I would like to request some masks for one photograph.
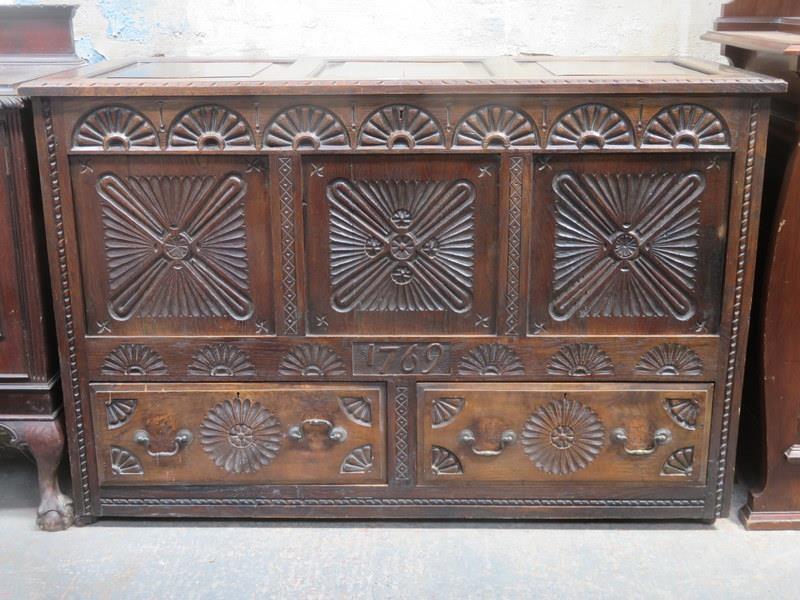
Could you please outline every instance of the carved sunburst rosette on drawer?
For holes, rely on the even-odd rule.
[[[277,417],[259,403],[246,399],[241,399],[237,393],[236,398],[219,403],[208,412],[201,425],[200,432],[200,442],[202,447],[216,465],[232,473],[247,473],[256,471],[268,464],[276,457],[280,449],[282,438],[281,425]]]
[[[522,432],[522,444],[524,451],[537,468],[555,475],[566,475],[585,468],[596,458],[603,446],[605,433],[603,426],[595,412],[579,402],[565,396],[540,408],[527,419]]]

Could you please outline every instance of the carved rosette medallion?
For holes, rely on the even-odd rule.
[[[463,375],[493,376],[516,375],[524,375],[524,368],[517,354],[509,347],[499,344],[484,344],[475,348],[462,357],[458,367],[458,374]]]
[[[246,121],[237,113],[222,106],[210,104],[195,107],[179,115],[171,126],[168,138],[170,147],[182,148],[187,147],[194,147],[199,150],[234,150],[254,148],[254,140]]]
[[[297,375],[314,377],[327,376],[338,376],[346,374],[345,366],[338,354],[333,349],[326,346],[311,344],[303,344],[293,348],[283,358],[279,366],[279,374],[288,376]]]
[[[603,426],[594,411],[577,401],[571,399],[564,397],[538,409],[525,423],[522,434],[522,444],[524,451],[536,467],[548,473],[556,475],[566,475],[585,468],[596,458],[603,446],[605,433]]]
[[[110,287],[109,312],[113,318],[123,321],[136,317],[223,317],[246,321],[253,314],[253,304],[250,298],[244,203],[246,184],[240,175],[230,174],[221,179],[209,176],[167,177],[163,176],[121,177],[109,174],[99,178],[97,189],[102,201],[104,240]]]
[[[614,366],[608,355],[596,345],[580,343],[565,345],[549,359],[547,366],[547,373],[553,375],[579,377],[614,374]]]
[[[324,108],[307,105],[302,105],[288,108],[282,111],[270,122],[265,131],[264,146],[270,148],[283,148],[297,150],[309,149],[318,150],[325,150],[349,147],[349,139],[346,129],[340,120],[330,111]]]
[[[371,114],[365,121],[358,138],[358,145],[368,147],[382,147],[388,149],[426,147],[442,147],[444,139],[441,128],[432,115],[424,110],[410,105],[396,104],[383,107]]]
[[[649,122],[643,136],[643,146],[670,146],[674,148],[699,148],[705,146],[727,146],[729,142],[728,130],[721,117],[708,108],[694,104],[681,104],[667,107],[658,112]]]
[[[189,375],[222,377],[229,376],[251,376],[256,374],[254,366],[245,352],[230,344],[216,344],[205,346],[196,353],[188,367]]]
[[[102,364],[101,371],[103,375],[123,375],[127,376],[160,375],[167,375],[167,369],[160,354],[147,346],[140,344],[122,344],[109,353]]]
[[[634,369],[636,374],[667,376],[692,375],[700,375],[704,372],[702,359],[691,349],[681,344],[669,343],[657,346],[644,353]]]
[[[632,127],[628,119],[623,114],[608,106],[601,104],[585,104],[571,109],[559,117],[551,128],[547,146],[556,147],[573,147],[579,149],[602,149],[622,147],[633,147],[635,138]]]
[[[277,456],[282,440],[281,425],[278,418],[260,404],[247,399],[242,400],[237,393],[237,398],[219,403],[208,412],[200,427],[200,438],[201,446],[217,466],[231,473],[247,473],[254,472],[267,465]]]
[[[474,110],[463,118],[455,128],[453,147],[460,147],[505,148],[516,147],[535,147],[538,143],[536,128],[531,118],[521,110],[500,105],[487,105]]]
[[[577,314],[581,317],[670,317],[682,321],[690,319],[696,312],[695,290],[700,222],[700,198],[705,186],[705,178],[700,172],[635,174],[579,174],[565,172],[553,177],[553,189],[556,195],[556,234],[552,300],[549,313],[555,320],[566,320]]]
[[[122,106],[106,106],[94,110],[85,116],[79,123],[74,133],[72,142],[75,149],[114,151],[125,151],[141,149],[159,149],[159,143],[157,133],[151,122],[142,114],[132,109]]]
[[[448,311],[463,313],[471,309],[473,298],[475,247],[475,188],[469,181],[358,181],[339,179],[328,184],[327,193],[330,215],[330,247],[331,305],[339,312],[364,311]]]

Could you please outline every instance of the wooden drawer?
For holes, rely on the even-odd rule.
[[[373,484],[386,482],[385,403],[383,387],[379,385],[295,384],[209,384],[199,385],[179,384],[93,385],[92,408],[100,482],[108,484],[217,484],[238,483]]]
[[[713,386],[709,384],[500,384],[419,384],[418,403],[420,429],[418,454],[420,481],[430,484],[457,484],[461,482],[549,482],[559,481],[644,483],[648,484],[705,483]]]

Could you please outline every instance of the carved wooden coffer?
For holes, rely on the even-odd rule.
[[[782,90],[782,82],[707,63],[639,60],[571,60],[532,57],[459,61],[112,62],[35,83],[23,91],[34,96],[53,285],[56,294],[76,502],[84,521],[103,516],[680,518],[710,520],[728,511],[744,343],[747,330],[769,93]]]

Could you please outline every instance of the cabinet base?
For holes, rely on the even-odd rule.
[[[753,509],[751,505],[752,501],[752,496],[742,508],[739,513],[740,518],[746,529],[751,530],[800,530],[800,511],[757,511]]]

